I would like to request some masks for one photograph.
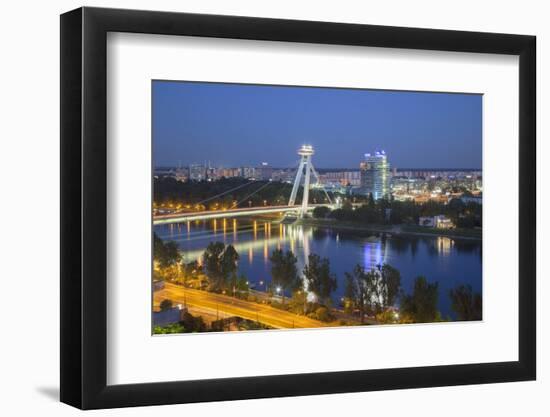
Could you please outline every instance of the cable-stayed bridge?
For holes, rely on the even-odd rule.
[[[239,208],[238,205],[247,200],[252,196],[268,186],[269,182],[255,190],[240,201],[235,203],[231,208],[218,211],[209,211],[176,213],[154,216],[152,224],[156,225],[185,222],[189,221],[219,219],[225,218],[269,214],[280,213],[284,215],[292,213],[295,213],[297,217],[302,217],[318,206],[333,206],[332,200],[324,188],[323,189],[327,198],[328,204],[309,204],[309,194],[311,177],[313,176],[319,183],[319,177],[312,164],[311,158],[314,153],[313,147],[309,145],[304,145],[297,151],[301,158],[296,174],[292,190],[289,201],[287,205]],[[254,183],[250,183],[244,184],[204,200],[198,204],[218,198],[235,190],[249,185]],[[303,192],[302,201],[300,205],[294,204],[303,178]]]

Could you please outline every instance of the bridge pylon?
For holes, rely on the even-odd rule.
[[[307,213],[311,174],[312,175],[319,179],[312,165],[311,158],[314,153],[314,148],[310,145],[304,145],[297,151],[301,158],[290,197],[289,202],[289,206],[294,206],[295,202],[302,178],[304,176],[303,194],[301,207],[299,211],[299,217],[303,217]]]

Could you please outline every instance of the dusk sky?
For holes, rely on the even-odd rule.
[[[358,168],[364,153],[385,149],[392,168],[481,168],[482,156],[482,95],[403,92],[349,89],[249,85],[210,83],[153,81],[153,153],[155,166],[173,166],[209,162],[214,166],[234,167],[259,165],[263,161],[275,167],[294,167],[299,158],[295,151],[303,144],[311,144],[316,149],[312,164],[319,168]]]

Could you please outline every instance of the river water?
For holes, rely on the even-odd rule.
[[[185,262],[201,261],[203,251],[210,242],[218,241],[233,245],[240,255],[239,270],[257,290],[265,290],[271,279],[269,258],[273,250],[277,248],[293,250],[298,259],[299,270],[303,269],[308,255],[313,253],[329,258],[332,272],[337,276],[338,287],[332,298],[337,306],[345,291],[345,272],[350,272],[357,263],[369,270],[380,264],[387,263],[400,270],[402,286],[407,293],[411,291],[415,276],[424,275],[429,282],[439,281],[439,296],[438,307],[444,317],[455,317],[450,307],[449,290],[460,284],[470,284],[475,292],[482,292],[482,250],[481,241],[443,237],[395,236],[377,236],[368,232],[341,230],[322,227],[283,224],[267,219],[235,218],[237,219],[214,220],[155,226],[154,231],[162,240],[175,240],[181,249]]]

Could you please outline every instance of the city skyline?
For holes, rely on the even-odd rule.
[[[209,164],[214,167],[259,166],[263,161],[276,168],[290,168],[296,165],[295,150],[305,143],[312,144],[317,149],[316,162],[318,169],[358,169],[364,154],[377,149],[384,150],[391,155],[392,167],[407,169],[481,169],[481,113],[482,95],[300,87],[290,87],[213,83],[153,81],[153,151],[155,167],[184,167],[194,164]],[[336,130],[340,131],[337,141],[333,139]],[[233,151],[236,146],[240,152]]]

